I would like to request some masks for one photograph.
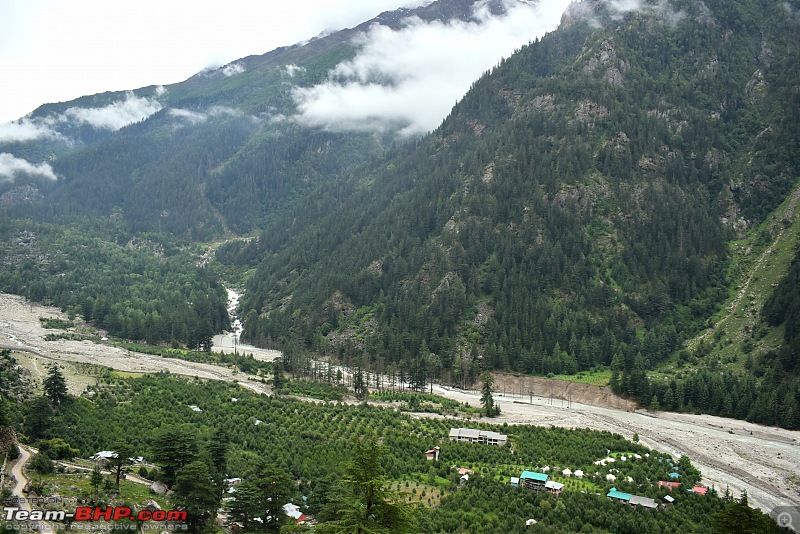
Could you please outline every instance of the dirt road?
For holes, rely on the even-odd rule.
[[[30,451],[25,447],[19,446],[20,457],[15,462],[11,469],[11,473],[15,481],[15,486],[12,490],[12,496],[15,497],[20,498],[19,504],[19,508],[30,512],[30,506],[25,497],[24,491],[29,481],[28,480],[24,473],[24,468],[30,459],[31,455]]]
[[[663,413],[653,414],[601,407],[540,397],[516,396],[495,395],[502,409],[502,415],[491,422],[605,430],[621,434],[630,440],[635,432],[645,446],[677,456],[686,454],[702,472],[706,486],[715,486],[721,493],[727,486],[737,496],[746,488],[750,504],[768,512],[777,506],[800,505],[800,432],[756,425],[742,421],[702,415]],[[44,358],[57,361],[94,363],[125,371],[144,372],[168,371],[173,373],[219,380],[236,381],[256,391],[268,392],[269,388],[224,368],[133,353],[107,345],[72,341],[44,341],[45,330],[40,326],[38,318],[60,316],[58,310],[25,304],[21,297],[0,294],[0,344],[29,351],[32,360]],[[434,386],[434,393],[478,406],[479,393]],[[263,354],[264,359],[273,355]]]

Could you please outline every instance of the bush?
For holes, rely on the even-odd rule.
[[[31,466],[33,470],[41,474],[51,474],[55,471],[53,462],[45,453],[41,452],[36,454],[31,462]]]

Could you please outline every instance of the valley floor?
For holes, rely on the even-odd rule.
[[[727,486],[736,497],[745,489],[751,505],[768,512],[779,506],[800,506],[800,432],[756,425],[742,421],[711,416],[662,412],[656,414],[595,406],[546,398],[495,394],[502,411],[501,416],[488,422],[605,430],[621,434],[630,440],[636,432],[642,445],[677,456],[687,455],[704,476],[703,484],[716,487],[721,494]],[[236,381],[254,391],[268,393],[270,388],[264,384],[222,367],[130,352],[113,346],[85,341],[44,341],[47,331],[40,324],[39,317],[62,316],[57,309],[27,304],[22,297],[0,294],[0,348],[16,349],[19,361],[37,378],[45,376],[47,361],[90,363],[128,372],[167,372],[215,380]],[[433,393],[479,406],[480,392],[434,386]],[[86,385],[86,377],[65,371],[73,394],[79,394]],[[257,359],[273,359],[278,353],[252,348]],[[221,346],[230,341],[217,337],[214,344]],[[251,348],[239,346],[242,351],[251,352]]]

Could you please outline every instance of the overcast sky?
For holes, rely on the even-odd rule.
[[[0,0],[0,68],[4,82],[0,87],[0,134],[18,139],[48,133],[43,124],[8,124],[45,103],[71,100],[84,95],[180,82],[207,67],[223,65],[249,55],[260,54],[311,38],[323,32],[357,25],[389,9],[432,3],[428,0],[234,0],[218,1],[142,0],[124,2],[115,0]],[[398,33],[379,26],[361,37],[362,51],[354,60],[338,66],[326,83],[294,92],[300,114],[292,118],[330,129],[372,129],[388,123],[405,124],[404,134],[419,134],[434,128],[480,74],[531,40],[555,29],[570,0],[541,0],[535,9],[532,2],[509,0],[510,16],[493,18],[479,3],[471,22],[425,23],[416,19]],[[127,100],[102,109],[70,109],[68,115],[99,127],[116,129],[160,110],[161,104],[129,95]],[[243,68],[236,63],[224,71],[229,75]],[[185,115],[186,119],[199,120],[203,117]]]
[[[3,82],[0,86],[0,123],[20,118],[44,103],[70,100],[88,94],[179,82],[208,66],[224,64],[247,55],[260,54],[313,37],[326,30],[352,27],[384,11],[415,2],[407,0],[233,0],[218,1],[197,0],[0,0],[0,70]]]

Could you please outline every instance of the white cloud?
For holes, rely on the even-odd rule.
[[[19,121],[0,124],[0,142],[22,142],[34,140],[45,137],[56,139],[59,138],[63,139],[62,135],[50,128],[49,124],[41,120],[36,119],[32,120],[26,119],[20,119]]]
[[[245,67],[240,63],[237,62],[227,65],[221,69],[222,73],[225,77],[228,77],[245,72]]]
[[[168,92],[168,90],[162,85],[158,85],[155,90],[156,96],[162,96]]]
[[[290,64],[285,67],[286,72],[290,77],[294,77],[294,75],[300,72],[304,72],[306,68],[291,64]]]
[[[476,10],[474,20],[469,22],[459,21],[427,23],[417,18],[411,19],[404,28],[394,32],[386,26],[375,25],[356,42],[362,47],[356,58],[338,65],[325,83],[309,88],[297,88],[293,94],[300,114],[296,119],[304,123],[333,130],[380,130],[392,125],[403,124],[402,135],[412,135],[427,132],[437,127],[453,106],[466,92],[475,80],[505,57],[537,37],[555,29],[570,0],[552,0],[536,5],[519,2],[507,2],[508,12],[505,16],[491,16],[483,4]]]
[[[95,127],[116,130],[146,118],[159,111],[162,107],[158,100],[135,96],[132,92],[128,92],[124,101],[118,101],[101,108],[82,108],[74,107],[67,109],[64,115],[67,119],[71,119],[90,124]]]
[[[184,119],[193,124],[195,124],[207,121],[209,117],[216,117],[224,115],[235,116],[242,116],[241,112],[233,108],[222,106],[213,106],[205,113],[178,108],[171,108],[168,112],[171,116]]]
[[[171,116],[185,119],[194,124],[201,122],[205,122],[207,119],[207,115],[200,113],[195,112],[188,110],[177,108],[173,108],[168,111]]]
[[[31,175],[38,175],[53,180],[58,179],[49,163],[33,164],[24,159],[16,157],[8,153],[0,153],[0,181],[14,181],[17,174],[21,173]]]
[[[613,10],[620,12],[637,11],[641,8],[642,4],[641,0],[612,0],[610,4]]]

